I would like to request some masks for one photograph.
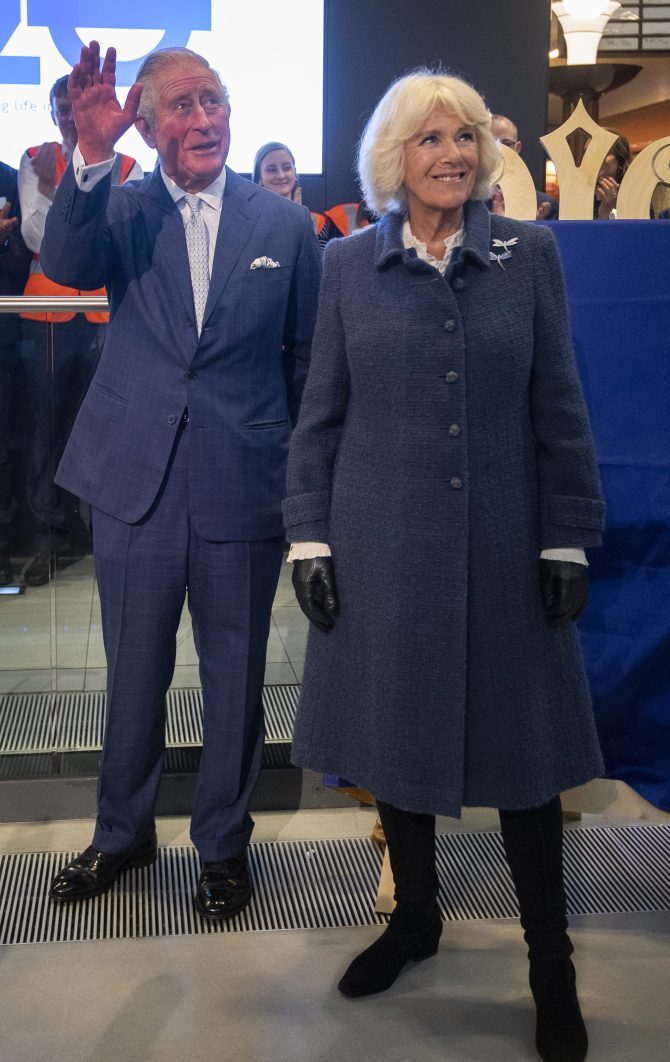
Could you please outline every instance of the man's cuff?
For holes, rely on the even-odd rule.
[[[110,159],[91,165],[86,164],[81,153],[78,144],[74,150],[72,157],[73,168],[77,185],[80,190],[85,191],[92,191],[95,186],[108,174],[112,171],[115,159],[114,154]]]
[[[312,559],[316,557],[327,556],[331,556],[331,550],[327,544],[315,542],[299,542],[291,544],[287,559],[288,564],[298,560]]]
[[[565,561],[581,564],[588,567],[588,562],[584,550],[580,548],[554,548],[543,550],[540,555],[542,559],[547,559]]]

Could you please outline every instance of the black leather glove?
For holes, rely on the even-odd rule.
[[[292,582],[300,607],[310,622],[323,631],[328,631],[333,627],[339,608],[333,561],[330,556],[322,556],[293,562]]]
[[[540,580],[542,599],[548,623],[555,627],[562,627],[579,616],[586,604],[588,596],[588,569],[586,565],[567,561],[540,558]]]

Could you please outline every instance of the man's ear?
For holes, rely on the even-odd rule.
[[[519,154],[521,154],[522,142],[519,140],[517,140],[515,146],[515,151]]]
[[[53,124],[57,126],[58,124],[57,119],[52,105],[50,102],[49,111],[49,112],[51,116]]]
[[[157,143],[154,135],[146,119],[142,117],[139,117],[135,119],[134,125],[147,145],[152,149],[156,149]]]

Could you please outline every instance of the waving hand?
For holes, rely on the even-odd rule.
[[[86,163],[92,164],[111,158],[115,143],[132,125],[137,115],[143,85],[136,83],[130,88],[123,109],[119,104],[115,89],[116,49],[108,48],[101,68],[100,63],[100,47],[98,41],[91,41],[89,46],[82,47],[79,61],[74,67],[68,81],[68,94],[71,101],[78,135],[79,148]]]

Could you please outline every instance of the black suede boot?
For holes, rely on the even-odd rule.
[[[567,933],[566,903],[562,861],[562,818],[560,797],[538,808],[521,811],[499,811],[504,845],[519,903],[521,922],[529,951],[530,968],[529,979],[537,1010],[536,1047],[543,1062],[583,1062],[588,1052],[588,1039],[577,996],[574,966],[570,958],[574,948]]]
[[[380,938],[353,960],[338,985],[339,991],[352,999],[388,990],[408,961],[417,962],[436,954],[442,930],[442,921],[436,904],[438,881],[435,866],[435,817],[402,811],[378,801],[378,809],[386,837],[395,883],[396,907],[386,928]]]

